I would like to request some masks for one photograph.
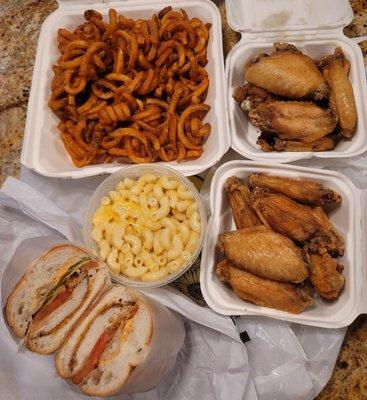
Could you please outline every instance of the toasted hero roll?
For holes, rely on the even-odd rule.
[[[182,322],[178,317],[161,305],[151,306],[151,302],[142,297],[132,290],[120,285],[113,285],[106,291],[99,298],[75,327],[59,350],[56,355],[56,368],[58,373],[62,378],[69,379],[85,394],[93,396],[109,396],[114,394],[128,386],[128,393],[148,390],[157,385],[173,365],[176,359],[177,354],[183,343],[183,329]],[[153,307],[160,307],[166,315],[157,317],[157,312]],[[157,337],[159,341],[157,354]]]
[[[30,350],[41,354],[49,354],[58,349],[77,320],[81,317],[88,307],[110,283],[108,270],[103,264],[91,260],[87,252],[71,244],[61,244],[50,249],[32,262],[9,296],[5,308],[6,319],[13,333],[20,338],[24,339],[27,346]]]

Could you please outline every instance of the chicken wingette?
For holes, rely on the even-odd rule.
[[[336,126],[338,121],[336,113],[331,110],[321,108],[314,103],[291,101],[287,102],[283,101],[269,101],[271,102],[262,103],[249,111],[248,117],[251,123],[262,131],[269,132],[274,132],[280,139],[287,140],[296,140],[307,144],[318,140],[332,132]]]
[[[257,213],[262,223],[271,229],[298,242],[306,242],[318,230],[319,226],[317,221],[308,207],[300,204],[287,197],[282,194],[270,192],[268,189],[259,188],[255,188],[251,195],[251,205]]]
[[[320,62],[320,66],[323,71],[324,76],[331,89],[329,104],[330,108],[335,111],[339,118],[340,132],[345,138],[350,138],[354,133],[357,121],[357,114],[354,96],[353,89],[348,76],[349,74],[350,64],[341,48],[336,48],[333,55],[323,57]]]
[[[275,97],[265,90],[261,88],[248,83],[244,85],[236,88],[234,92],[233,97],[239,105],[243,111],[248,111],[260,104],[271,100],[275,100]]]
[[[344,287],[345,279],[342,273],[343,267],[337,263],[337,260],[333,258],[327,253],[320,254],[309,253],[311,274],[310,279],[318,294],[327,299],[335,299],[339,296],[340,290]]]
[[[293,152],[305,152],[314,151],[312,152],[328,151],[334,149],[336,144],[334,139],[330,136],[326,136],[313,142],[309,143],[305,143],[298,141],[288,140],[284,140],[275,138],[274,143],[271,147],[270,151],[274,150],[280,152],[284,151]],[[260,137],[257,142],[263,150],[264,147],[269,148],[269,143],[263,144],[263,143]]]
[[[273,52],[269,55],[263,54],[251,60],[245,72],[245,80],[254,85],[261,87],[269,92],[280,96],[294,99],[309,98],[317,100],[328,97],[329,89],[321,73],[312,59],[298,50],[295,46],[285,43],[273,43]]]
[[[252,209],[251,205],[250,198],[251,193],[248,187],[244,184],[240,178],[234,176],[228,178],[224,189],[229,201],[231,208],[234,221],[237,229],[240,229],[257,225],[261,225],[261,222],[257,216],[256,212]]]
[[[307,288],[304,288],[288,283],[279,282],[259,277],[245,271],[238,269],[227,260],[223,260],[217,265],[216,272],[220,280],[229,284],[235,293],[242,299],[261,306],[272,308],[298,314],[313,304],[313,300]]]
[[[241,229],[236,231],[225,233],[219,236],[218,247],[225,255],[227,259],[239,268],[256,275],[265,278],[288,282],[298,283],[304,281],[308,276],[308,272],[306,264],[302,257],[301,250],[288,238],[275,232],[264,226],[256,226],[254,227]]]
[[[319,206],[328,211],[332,210],[340,206],[342,199],[341,195],[329,188],[317,182],[301,179],[294,179],[264,174],[262,173],[255,173],[248,176],[248,184],[251,189],[258,186],[266,188],[272,191],[281,193],[299,202],[313,206]]]

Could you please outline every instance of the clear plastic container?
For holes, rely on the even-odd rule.
[[[185,9],[191,17],[198,17],[206,23],[212,23],[208,45],[208,63],[206,67],[210,80],[210,84],[206,100],[211,108],[204,121],[210,123],[212,128],[210,136],[204,145],[204,151],[200,158],[179,163],[174,161],[166,163],[161,162],[157,165],[167,165],[187,176],[194,175],[207,169],[214,165],[230,147],[230,141],[226,109],[224,66],[222,46],[222,30],[220,12],[211,0],[181,0],[173,2],[162,0],[155,2],[151,0],[95,2],[88,0],[80,0],[66,1],[59,1],[59,8],[47,17],[42,26],[39,38],[30,94],[21,160],[22,164],[45,176],[63,178],[78,178],[116,172],[122,167],[130,164],[116,163],[91,165],[81,168],[75,167],[62,143],[57,126],[59,120],[49,108],[47,103],[51,93],[50,84],[52,77],[52,66],[59,56],[57,45],[57,31],[61,26],[70,29],[74,29],[84,21],[83,14],[85,10],[92,8],[101,12],[108,20],[108,10],[113,7],[118,13],[134,19],[143,18],[149,18],[153,13],[157,13],[163,8],[168,6]]]
[[[350,39],[344,35],[343,28],[352,21],[353,13],[348,0],[289,0],[275,1],[253,0],[226,0],[226,6],[228,22],[233,29],[240,32],[242,37],[229,53],[226,62],[227,100],[227,107],[231,136],[231,147],[238,153],[247,158],[260,161],[265,160],[275,162],[289,162],[313,157],[320,158],[343,158],[355,156],[367,151],[367,111],[364,103],[367,96],[367,89],[365,71],[362,53],[357,43],[357,39]],[[254,56],[263,53],[271,53],[273,42],[287,42],[295,45],[304,53],[316,59],[320,58],[324,55],[333,53],[336,47],[341,47],[351,63],[351,67],[349,76],[354,92],[358,117],[356,132],[353,138],[349,141],[341,141],[332,151],[314,152],[263,152],[256,142],[260,132],[248,120],[245,114],[232,97],[235,87],[245,84],[244,75],[244,66]]]
[[[102,197],[107,195],[111,190],[115,190],[116,184],[126,177],[135,179],[139,178],[142,174],[151,173],[160,176],[168,176],[177,180],[192,192],[198,205],[198,210],[201,220],[201,229],[200,236],[197,248],[190,259],[184,267],[160,280],[152,282],[146,282],[130,279],[126,276],[114,273],[110,270],[111,276],[113,281],[129,286],[140,288],[149,288],[163,286],[173,281],[186,272],[192,266],[199,254],[202,248],[203,240],[206,229],[206,221],[207,221],[205,208],[203,202],[199,193],[190,180],[175,170],[171,168],[154,164],[144,164],[140,165],[134,165],[120,169],[119,171],[113,174],[100,184],[93,194],[89,202],[85,213],[84,220],[83,233],[85,245],[88,250],[99,257],[98,248],[96,243],[92,237],[92,219],[96,210],[100,205],[100,201]]]
[[[200,279],[202,293],[208,305],[216,312],[226,315],[257,315],[309,325],[331,328],[337,328],[347,326],[360,314],[365,313],[367,309],[367,295],[364,289],[367,278],[366,245],[366,205],[367,191],[358,189],[347,177],[340,173],[333,171],[264,162],[242,161],[237,160],[225,163],[216,170],[211,183],[210,196],[210,208],[211,216],[209,220],[201,260],[201,274]],[[226,179],[231,176],[237,176],[244,179],[251,173],[262,173],[285,177],[311,180],[322,184],[333,189],[342,195],[342,203],[340,207],[328,216],[345,240],[345,255],[337,260],[344,266],[345,286],[337,300],[330,302],[322,300],[318,295],[314,295],[315,305],[299,314],[295,314],[256,305],[241,299],[224,283],[219,280],[214,271],[216,264],[224,258],[216,246],[219,234],[235,229],[231,211],[224,189]]]

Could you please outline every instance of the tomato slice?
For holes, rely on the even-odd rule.
[[[71,297],[73,289],[66,289],[66,290],[60,293],[49,303],[43,306],[36,314],[33,320],[34,323],[39,323],[37,322],[41,321],[54,311],[61,306]]]
[[[80,371],[74,375],[71,379],[73,383],[79,385],[89,374],[93,369],[97,367],[99,361],[107,345],[112,338],[117,329],[109,329],[102,333],[98,339],[91,352]]]
[[[94,261],[89,261],[89,262],[83,265],[82,268],[87,270],[90,269],[98,267],[98,262]]]
[[[61,306],[71,297],[73,290],[78,282],[77,278],[70,278],[69,280],[69,284],[71,283],[72,279],[74,279],[74,283],[69,286],[66,286],[65,290],[59,294],[49,303],[43,306],[36,314],[33,321],[35,323],[41,321],[54,311]],[[83,269],[87,270],[98,267],[98,263],[95,261],[90,261],[83,265]]]

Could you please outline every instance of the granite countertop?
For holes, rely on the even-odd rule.
[[[0,185],[8,175],[18,176],[20,167],[19,162],[31,79],[38,37],[41,24],[46,17],[57,8],[56,0],[1,0],[0,5],[0,153]],[[341,350],[332,376],[329,382],[316,400],[360,400],[367,399],[367,320],[366,316],[361,316],[350,326]],[[367,35],[367,0],[351,0],[354,13],[354,20],[345,30],[346,34],[351,37]],[[221,13],[223,22],[224,51],[225,55],[238,40],[238,34],[232,31],[226,22],[225,15],[224,0],[216,0]],[[367,61],[367,42],[362,42],[361,46]]]

